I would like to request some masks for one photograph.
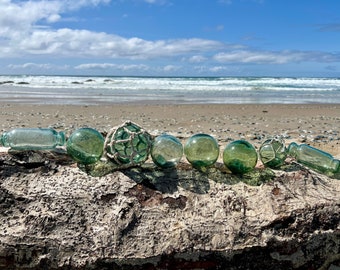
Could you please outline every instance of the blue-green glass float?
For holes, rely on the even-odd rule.
[[[105,141],[105,146],[106,156],[112,161],[120,165],[125,165],[121,168],[138,165],[144,163],[148,158],[150,152],[152,141],[151,135],[138,125],[130,121],[127,121],[122,125],[117,128],[113,128],[107,135]]]
[[[242,140],[237,140],[228,144],[225,148],[223,154],[223,161],[224,163],[230,171],[236,174],[243,174],[248,172],[252,170],[256,165],[258,159],[256,150],[253,145],[246,141]]]
[[[101,133],[94,129],[90,128],[80,128],[72,133],[67,142],[66,148],[68,153],[73,159],[79,163],[84,165],[91,164],[97,162],[101,158],[103,151],[104,142],[104,138]]]
[[[283,140],[279,138],[273,138],[267,140],[263,142],[259,149],[259,155],[262,162],[265,166],[272,168],[277,168],[284,164],[285,160],[287,156],[287,148],[286,148]]]
[[[304,144],[299,145],[293,142],[288,146],[288,154],[292,157],[296,159],[299,163],[303,164],[308,167],[322,173],[329,174],[340,173],[340,161],[336,159],[330,154],[321,150],[315,148],[308,145]]]
[[[207,134],[195,134],[188,139],[185,144],[184,148],[184,152],[187,159],[194,167],[205,167],[213,165],[217,161],[219,154],[219,147],[216,139],[211,136]]]
[[[3,133],[0,139],[2,146],[9,147],[14,150],[50,150],[55,148],[58,146],[63,146],[65,143],[65,136],[63,132],[58,132],[52,129],[46,128],[17,128],[19,129],[14,129],[8,132]]]
[[[176,137],[167,134],[163,134],[155,138],[152,145],[151,150],[151,156],[153,161],[157,166],[165,168],[175,167],[181,159],[183,155],[183,147],[181,142]]]

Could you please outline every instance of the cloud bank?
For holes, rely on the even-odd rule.
[[[277,65],[306,62],[329,63],[340,63],[340,54],[326,52],[286,50],[278,51],[258,50],[239,44],[229,44],[215,40],[204,39],[195,37],[189,38],[158,40],[149,40],[138,37],[127,38],[122,36],[101,32],[97,32],[84,29],[58,28],[53,28],[54,23],[61,21],[71,12],[86,7],[91,7],[110,4],[111,0],[55,0],[47,1],[43,0],[29,1],[0,0],[0,59],[19,59],[23,57],[27,59],[51,59],[76,59],[85,59],[86,63],[72,66],[73,70],[104,70],[108,69],[126,71],[148,71],[152,70],[151,64],[146,61],[171,61],[152,69],[168,72],[174,72],[183,70],[183,65],[191,66],[193,70],[197,70],[213,72],[221,72],[231,70],[226,65],[238,64],[242,65],[249,64],[273,64]],[[13,70],[28,69],[51,70],[59,66],[50,63],[37,64],[30,62],[18,65],[11,64],[6,67]],[[339,31],[339,24],[320,27],[319,31]],[[169,3],[165,0],[138,0],[151,5]],[[134,64],[123,64],[107,63],[108,59],[112,61],[123,60],[137,62]],[[225,4],[231,4],[230,0],[215,0]],[[60,65],[59,70],[71,68],[67,65]],[[179,61],[182,66],[176,65]]]
[[[24,55],[36,56],[37,55],[65,57],[123,58],[128,59],[149,59],[161,57],[168,57],[190,53],[222,49],[225,45],[218,41],[195,38],[171,40],[161,40],[151,41],[136,37],[130,38],[126,38],[116,35],[85,30],[71,29],[67,28],[57,29],[50,28],[48,25],[53,22],[60,20],[64,11],[78,9],[84,6],[104,4],[110,2],[109,0],[55,1],[47,1],[23,2],[15,3],[9,0],[1,0],[0,5],[1,14],[0,21],[0,57],[20,57]],[[155,3],[158,1],[146,1],[150,3]]]

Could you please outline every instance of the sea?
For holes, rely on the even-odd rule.
[[[135,103],[149,104],[310,104],[314,103],[321,104],[340,104],[340,78],[258,77],[112,77],[90,76],[14,76],[0,76],[0,102],[31,104],[53,104],[88,105]]]

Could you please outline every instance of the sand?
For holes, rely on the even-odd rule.
[[[144,104],[136,105],[132,104],[83,106],[65,105],[40,105],[12,104],[2,103],[1,106],[0,121],[1,132],[20,127],[52,127],[58,130],[64,130],[68,135],[76,129],[82,127],[90,127],[95,128],[102,132],[107,132],[113,127],[119,125],[128,120],[138,123],[153,135],[158,135],[165,132],[176,136],[183,140],[196,133],[206,133],[215,137],[222,148],[229,142],[238,139],[245,139],[258,147],[265,138],[276,135],[283,136],[287,144],[292,141],[300,143],[306,143],[330,153],[340,159],[340,104],[300,104],[280,105],[275,104],[247,105],[166,105]]]

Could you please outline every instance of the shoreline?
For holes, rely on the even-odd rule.
[[[16,128],[52,127],[58,130],[64,130],[68,135],[76,129],[82,127],[91,127],[107,133],[112,127],[119,125],[128,120],[135,122],[154,135],[168,133],[183,139],[187,138],[196,133],[206,133],[214,136],[222,147],[232,140],[243,139],[247,140],[258,147],[265,138],[272,136],[283,136],[286,142],[295,141],[299,143],[306,143],[330,153],[338,158],[340,157],[340,104],[151,104],[147,103],[141,104],[83,105],[39,105],[1,102],[0,125],[1,132]]]

